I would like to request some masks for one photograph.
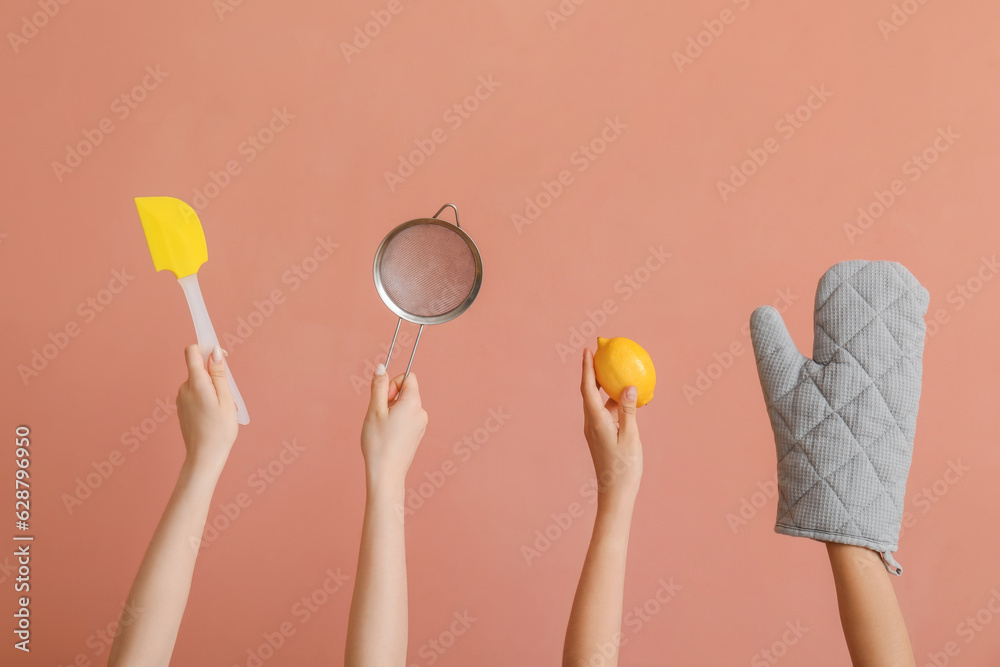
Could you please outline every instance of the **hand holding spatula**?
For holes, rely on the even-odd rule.
[[[197,337],[202,356],[206,360],[219,343],[203,299],[197,277],[198,268],[207,260],[207,246],[202,227],[195,211],[183,201],[170,197],[137,197],[135,201],[156,270],[169,270],[174,273],[184,291],[194,323]],[[242,398],[227,364],[226,369],[229,386],[238,408],[238,423],[244,425],[249,424],[249,416]]]

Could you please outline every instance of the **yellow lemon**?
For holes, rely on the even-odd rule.
[[[597,350],[594,356],[594,367],[597,381],[609,396],[617,401],[625,387],[632,385],[636,386],[638,391],[637,406],[641,407],[652,399],[655,386],[655,370],[649,354],[638,344],[628,338],[616,337],[611,339],[597,338]]]

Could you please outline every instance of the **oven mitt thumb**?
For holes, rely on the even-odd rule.
[[[797,349],[776,309],[768,306],[759,307],[751,316],[750,328],[758,372],[776,444],[779,494],[775,532],[865,547],[880,553],[887,570],[899,576],[903,570],[890,554],[898,549],[906,483],[911,461],[920,390],[928,292],[905,267],[895,262],[854,260],[835,264],[820,279],[815,300],[813,359],[803,356]]]

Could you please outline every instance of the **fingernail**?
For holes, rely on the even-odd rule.
[[[376,369],[374,374],[378,376],[379,375],[385,375],[386,370],[385,365],[380,363],[376,368]]]
[[[625,400],[632,402],[637,399],[637,389],[635,386],[631,386],[626,389],[625,394]]]
[[[223,355],[221,347],[217,344],[214,348],[211,355],[213,361],[217,363],[223,361]]]

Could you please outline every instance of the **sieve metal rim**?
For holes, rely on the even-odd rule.
[[[483,270],[481,255],[474,241],[460,226],[438,218],[419,218],[402,223],[389,232],[380,244],[376,252],[373,264],[373,274],[376,290],[386,306],[399,317],[413,323],[423,325],[431,325],[444,323],[456,318],[468,309],[477,296],[481,286]],[[411,226],[430,224],[446,227],[461,237],[469,247],[475,263],[475,278],[470,292],[460,304],[445,313],[434,316],[423,316],[415,315],[397,306],[387,293],[381,279],[380,263],[387,245],[398,234]]]

